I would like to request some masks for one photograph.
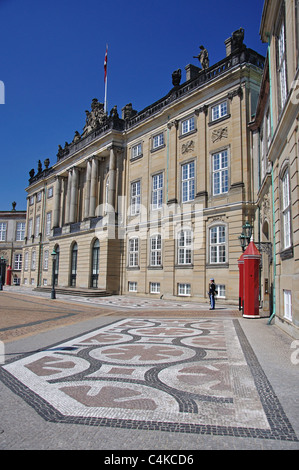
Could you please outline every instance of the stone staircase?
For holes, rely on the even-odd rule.
[[[88,297],[97,297],[110,296],[113,294],[112,293],[105,290],[99,289],[88,289],[72,287],[55,287],[55,290],[56,294],[67,295],[77,296]],[[39,292],[46,292],[51,293],[52,288],[50,287],[46,287],[40,286],[35,288],[32,290]]]

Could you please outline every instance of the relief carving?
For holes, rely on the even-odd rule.
[[[182,145],[182,154],[187,153],[194,150],[194,141],[192,140],[187,141],[185,144]]]
[[[221,140],[225,138],[228,138],[228,128],[226,127],[222,128],[221,128],[213,130],[211,136],[212,142],[214,143]]]

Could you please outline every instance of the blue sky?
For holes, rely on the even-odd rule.
[[[16,201],[18,210],[26,210],[26,190],[30,169],[37,169],[38,160],[50,159],[50,166],[55,163],[59,144],[64,146],[65,141],[71,142],[77,129],[81,133],[85,123],[85,110],[89,109],[93,97],[104,103],[104,71],[103,66],[106,44],[108,42],[108,112],[116,104],[120,115],[122,107],[130,102],[139,111],[167,94],[172,87],[171,75],[174,70],[181,68],[185,82],[185,66],[190,63],[197,65],[198,61],[192,57],[199,53],[199,47],[202,43],[208,49],[211,65],[225,57],[225,41],[233,32],[241,27],[245,29],[244,44],[265,56],[267,46],[260,41],[259,32],[263,0],[252,0],[248,2],[209,0],[190,0],[186,2],[174,0],[128,1],[76,0],[0,0],[0,80],[5,84],[5,104],[0,104],[0,159],[1,165],[0,210],[10,210],[12,201]]]

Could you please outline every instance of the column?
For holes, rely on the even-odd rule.
[[[98,165],[98,161],[96,157],[93,157],[91,163],[91,174],[90,191],[89,212],[89,217],[95,217],[96,202],[97,190],[97,181]]]
[[[54,199],[54,203],[53,220],[53,228],[55,228],[59,226],[60,212],[60,206],[61,186],[61,178],[58,176],[56,176],[55,179]]]
[[[116,184],[116,150],[113,146],[113,144],[110,148],[109,170],[109,178],[108,199],[108,203],[111,210],[111,205],[115,210],[115,204]]]
[[[89,160],[87,161],[86,176],[86,185],[85,190],[84,209],[84,219],[88,218],[89,216],[90,196],[91,175],[91,161]]]
[[[70,222],[70,206],[71,194],[72,176],[72,169],[68,170],[67,192],[66,194],[65,213],[65,222],[66,224]]]
[[[77,209],[78,199],[78,168],[74,167],[72,173],[71,195],[70,206],[70,215],[69,222],[72,223],[76,222]]]

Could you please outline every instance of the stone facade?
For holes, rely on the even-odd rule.
[[[299,136],[298,131],[299,109],[298,88],[299,52],[299,0],[282,1],[278,0],[266,0],[264,6],[260,33],[262,41],[269,43],[258,107],[255,120],[252,124],[253,159],[255,167],[255,192],[257,203],[257,209],[255,219],[255,235],[272,250],[263,253],[261,292],[261,298],[263,309],[271,314],[277,324],[295,338],[299,338],[299,299],[298,295],[299,275],[299,229],[298,220],[299,208],[298,147]]]
[[[225,301],[238,303],[238,259],[241,253],[238,237],[246,220],[254,215],[254,187],[251,172],[250,130],[248,126],[256,110],[264,63],[264,58],[244,45],[244,30],[239,30],[225,41],[226,57],[216,64],[203,68],[190,64],[186,66],[186,81],[180,85],[181,70],[175,71],[172,76],[172,87],[166,96],[138,113],[131,104],[125,105],[120,118],[115,106],[108,115],[103,112],[103,105],[95,99],[86,115],[86,123],[82,133],[76,132],[72,142],[59,147],[56,163],[50,167],[46,161],[44,171],[39,164],[37,175],[32,169],[28,187],[27,236],[23,255],[27,262],[23,270],[23,284],[38,286],[50,286],[52,282],[51,254],[54,248],[59,255],[56,270],[55,283],[60,287],[100,290],[115,293],[170,298],[182,297],[186,300],[206,300],[209,281],[212,276],[218,286],[218,297]]]

